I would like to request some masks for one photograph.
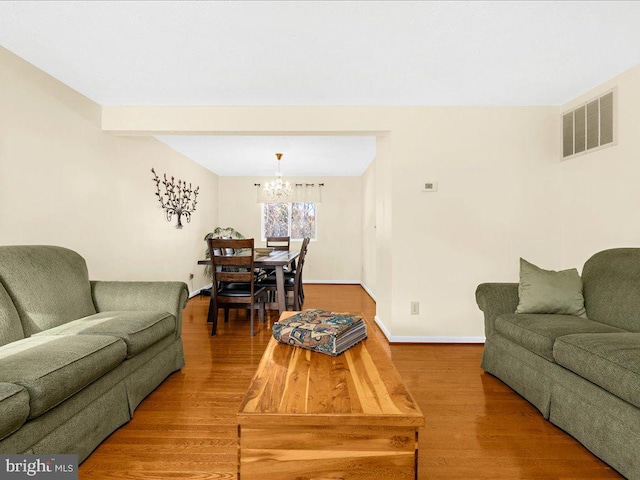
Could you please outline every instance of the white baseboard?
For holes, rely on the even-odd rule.
[[[374,318],[375,323],[378,325],[389,342],[390,342],[391,336],[386,327],[382,322],[378,316],[376,315]]]
[[[362,283],[358,280],[303,280],[303,284],[346,284],[350,285],[355,284],[355,285],[359,285]]]
[[[371,298],[374,302],[377,302],[376,298],[374,294],[364,283],[360,283],[361,286],[365,291]]]
[[[462,343],[477,344],[484,344],[486,339],[484,336],[476,337],[467,337],[445,336],[391,336],[389,340],[392,343],[429,343],[433,344],[438,343],[453,343],[458,344]]]
[[[437,343],[475,343],[484,344],[486,337],[466,337],[444,336],[392,336],[388,330],[377,315],[374,318],[375,322],[380,328],[389,342],[390,343],[428,343],[432,344]]]
[[[195,290],[189,294],[189,298],[192,298],[200,294],[201,290],[205,289],[212,288],[212,283],[209,284],[204,286],[199,289]]]

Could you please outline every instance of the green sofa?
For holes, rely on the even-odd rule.
[[[181,282],[90,282],[84,259],[72,250],[53,246],[2,246],[0,250],[0,453],[51,454],[77,454],[81,462],[110,434],[131,419],[135,408],[169,375],[184,366],[181,334],[181,316],[188,297],[187,286]]]
[[[587,319],[569,315],[537,314],[514,314],[518,303],[518,283],[487,283],[479,285],[476,292],[477,304],[484,313],[486,338],[481,368],[503,381],[531,403],[551,422],[573,436],[597,456],[630,479],[640,479],[640,248],[624,248],[602,251],[585,262],[582,277]]]

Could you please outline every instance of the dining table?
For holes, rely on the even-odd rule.
[[[300,251],[284,250],[274,250],[267,255],[259,255],[256,253],[254,257],[254,268],[266,268],[275,270],[277,292],[276,297],[276,302],[269,302],[265,304],[265,308],[273,310],[278,310],[281,315],[286,309],[286,294],[284,272],[285,267],[290,267],[291,270],[295,269],[295,262],[300,254]],[[197,261],[198,265],[211,265],[211,260],[207,259]]]

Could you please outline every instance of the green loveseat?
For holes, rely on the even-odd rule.
[[[625,248],[602,251],[585,262],[582,277],[587,319],[569,315],[537,314],[514,314],[518,303],[518,284],[488,283],[479,285],[476,292],[477,304],[484,313],[486,340],[481,368],[503,381],[531,403],[551,422],[573,436],[597,456],[630,479],[640,479],[640,248]]]
[[[2,246],[0,250],[0,453],[77,454],[81,462],[111,433],[130,420],[136,407],[169,375],[184,365],[181,335],[181,317],[188,295],[187,286],[181,282],[90,282],[84,258],[71,250],[52,246]]]

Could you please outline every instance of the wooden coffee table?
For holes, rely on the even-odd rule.
[[[273,480],[384,479],[417,479],[418,429],[424,425],[424,416],[407,389],[372,327],[368,324],[368,339],[337,357],[330,356],[282,344],[271,338],[238,414],[239,450],[239,480],[265,479]],[[297,312],[285,312],[280,318],[285,318]]]

